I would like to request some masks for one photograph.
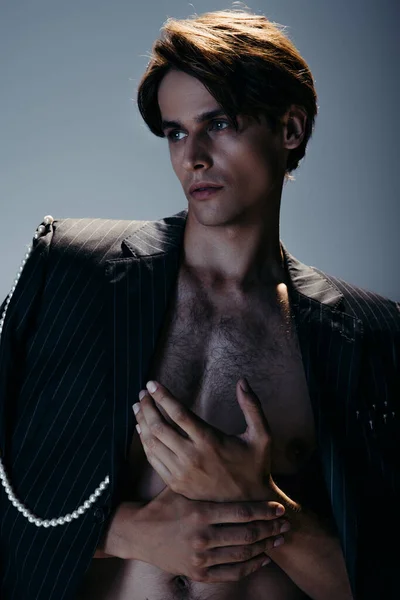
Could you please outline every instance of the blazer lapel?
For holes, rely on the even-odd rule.
[[[114,493],[127,456],[134,429],[132,405],[137,401],[139,391],[145,387],[150,362],[166,311],[170,295],[178,274],[181,237],[185,220],[179,213],[161,221],[147,222],[122,243],[123,258],[107,261],[105,273],[109,283],[107,297],[109,356],[112,371],[110,395],[113,400],[113,413],[111,419],[111,451],[110,484]]]
[[[360,366],[362,335],[362,322],[354,316],[346,313],[343,307],[344,299],[342,293],[320,273],[291,256],[282,244],[286,264],[290,277],[291,287],[289,291],[315,420],[318,444],[326,486],[328,491],[347,567],[348,574],[354,591],[355,581],[357,530],[357,512],[354,492],[351,487],[353,479],[351,473],[352,429],[355,425],[355,402]]]

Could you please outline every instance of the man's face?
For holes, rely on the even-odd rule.
[[[244,213],[260,218],[267,205],[277,198],[279,203],[287,155],[280,133],[272,134],[264,117],[259,124],[254,118],[238,115],[238,131],[236,131],[224,113],[207,117],[204,121],[198,122],[201,116],[212,111],[219,111],[221,107],[199,80],[181,71],[171,70],[164,77],[159,87],[158,100],[170,151],[172,166],[183,188],[190,207],[199,221],[205,225],[234,223],[237,218],[243,219]],[[224,187],[207,199],[196,199],[188,192],[192,184],[205,181]]]

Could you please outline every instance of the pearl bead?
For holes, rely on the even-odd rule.
[[[46,229],[44,225],[40,225],[37,229],[37,233],[40,234],[44,233]]]
[[[44,221],[45,225],[49,225],[53,223],[54,222],[54,218],[50,215],[48,215],[43,218],[43,223]]]

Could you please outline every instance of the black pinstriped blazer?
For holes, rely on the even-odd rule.
[[[8,309],[0,347],[0,450],[16,496],[39,517],[50,519],[76,510],[92,493],[108,473],[111,484],[85,515],[63,526],[47,529],[30,524],[9,502],[2,486],[0,490],[0,596],[2,600],[58,600],[73,599],[119,498],[121,475],[133,431],[134,419],[131,408],[145,384],[150,361],[177,273],[187,210],[155,222],[79,219],[58,220],[36,241]],[[316,424],[319,453],[355,599],[398,598],[400,586],[395,581],[396,552],[392,550],[393,528],[399,523],[397,503],[399,496],[400,303],[361,289],[299,262],[282,246],[290,281],[289,290]]]

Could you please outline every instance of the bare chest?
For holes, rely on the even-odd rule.
[[[236,383],[240,377],[245,376],[260,400],[271,429],[273,439],[271,472],[275,482],[287,495],[302,503],[321,487],[317,469],[310,467],[315,446],[315,425],[302,360],[294,324],[285,301],[272,311],[262,301],[239,307],[233,302],[217,308],[195,291],[172,297],[147,375],[166,386],[174,396],[206,421],[228,434],[239,434],[245,430],[246,424],[236,396]],[[177,578],[141,561],[93,561],[85,585],[89,591],[81,597],[116,598],[173,598]],[[269,565],[248,577],[244,586],[239,589],[228,584],[213,586],[193,583],[193,594],[217,595],[222,599],[242,597],[251,600],[260,597],[260,589],[268,596],[285,600],[299,600],[305,596],[280,568]],[[125,476],[124,499],[148,502],[164,489],[165,484],[148,462],[135,429]],[[97,563],[108,562],[105,567]]]
[[[288,302],[271,311],[261,303],[256,302],[240,309],[230,305],[217,309],[201,297],[186,295],[183,302],[177,301],[169,310],[157,343],[148,377],[159,381],[168,388],[175,397],[207,422],[228,434],[240,434],[246,429],[246,423],[236,396],[236,382],[244,375],[259,398],[271,429],[273,441],[272,475],[292,476],[302,471],[315,450],[315,426],[300,349]],[[148,464],[136,434],[133,440],[130,456],[132,471],[138,474],[135,483],[135,496],[147,501],[165,486]]]

